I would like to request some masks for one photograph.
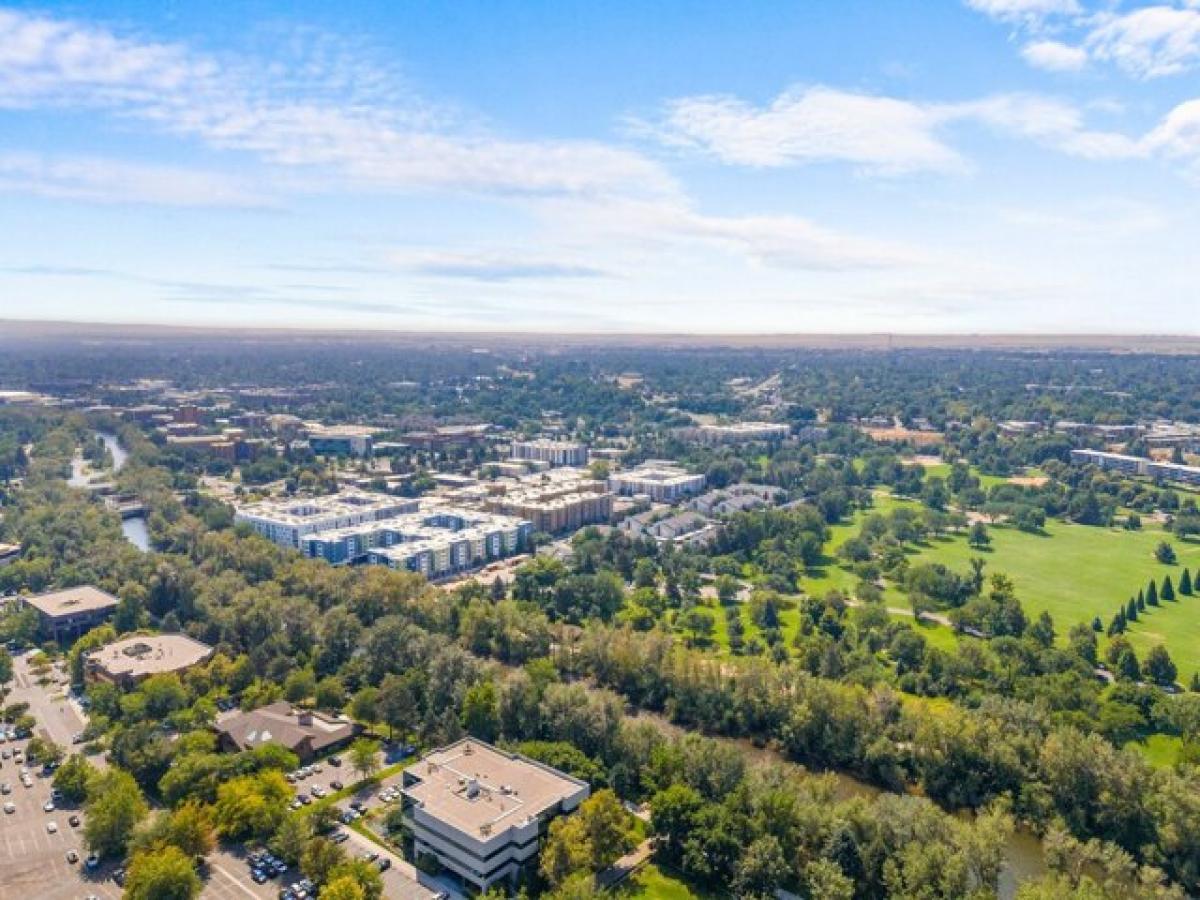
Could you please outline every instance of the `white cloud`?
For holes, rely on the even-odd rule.
[[[36,154],[0,154],[0,192],[30,194],[53,198],[107,204],[139,204],[204,207],[260,208],[272,205],[270,200],[255,187],[241,180],[221,174],[171,166],[140,164],[86,157],[46,157]]]
[[[677,189],[669,174],[651,160],[625,149],[591,141],[513,141],[475,129],[446,127],[416,98],[405,107],[364,101],[380,91],[347,87],[344,101],[328,96],[330,83],[305,79],[303,72],[242,74],[237,65],[224,65],[179,46],[126,39],[91,25],[0,11],[0,107],[102,108],[120,116],[144,120],[172,133],[197,138],[214,147],[253,153],[278,166],[319,168],[369,185],[412,189],[431,188],[500,193],[601,193],[664,194]],[[349,69],[348,79],[369,81],[360,67]]]
[[[464,252],[460,251],[413,252],[409,251],[393,254],[390,259],[398,269],[419,275],[445,279],[458,279],[494,283],[571,279],[587,279],[604,277],[608,274],[603,268],[556,256],[531,256],[513,250],[503,252],[495,251]]]
[[[1200,8],[1185,9],[1166,6],[1153,6],[1132,11],[1123,15],[1106,17],[1087,35],[1086,43],[1094,59],[1111,62],[1135,77],[1150,78],[1179,74],[1192,68],[1200,61]]]
[[[965,0],[968,6],[991,17],[1001,21],[1018,24],[1036,24],[1051,16],[1062,15],[1070,16],[1079,14],[1081,10],[1076,0]]]
[[[1033,67],[1049,71],[1062,72],[1079,71],[1087,65],[1088,53],[1084,49],[1052,40],[1034,41],[1021,49],[1021,56]]]

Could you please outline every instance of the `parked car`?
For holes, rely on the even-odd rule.
[[[330,788],[336,791],[341,791],[344,787],[343,783],[337,780],[330,781]]]
[[[377,861],[377,865],[380,872],[386,872],[391,866],[391,860],[387,857],[382,857]]]
[[[85,858],[85,867],[90,870],[98,868],[100,861],[100,857],[94,851]],[[114,871],[114,878],[116,874]]]
[[[15,813],[16,809],[15,805],[11,801],[5,803],[3,809],[6,814],[11,814]]]
[[[54,821],[50,821],[46,823],[46,828],[47,832],[52,834],[57,833],[58,829],[57,823]]]
[[[81,823],[80,817],[74,814],[69,817],[68,821],[71,827],[79,827]]]

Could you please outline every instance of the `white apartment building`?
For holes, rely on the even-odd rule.
[[[701,474],[691,474],[676,466],[658,461],[649,461],[638,467],[611,475],[608,480],[609,489],[617,494],[625,496],[645,495],[655,502],[673,503],[685,496],[699,492],[705,487],[705,476]]]
[[[403,790],[405,819],[413,836],[415,857],[431,856],[473,888],[483,891],[503,879],[515,879],[522,867],[537,856],[540,838],[552,817],[575,810],[590,793],[589,784],[519,754],[505,752],[471,737],[432,752],[403,772]]]
[[[279,545],[299,549],[305,537],[317,532],[346,528],[414,512],[418,509],[418,502],[412,499],[398,498],[381,494],[351,491],[342,491],[337,494],[314,498],[278,501],[269,501],[238,507],[234,522],[247,524],[260,534]]]
[[[587,464],[588,450],[586,446],[575,442],[545,439],[514,442],[511,446],[511,459],[539,461],[555,466],[583,466]]]

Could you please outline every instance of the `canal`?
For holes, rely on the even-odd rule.
[[[150,550],[150,540],[145,515],[140,514],[122,518],[122,530],[127,540],[141,551]],[[97,431],[96,435],[105,445],[113,461],[112,472],[118,472],[128,461],[128,453],[120,444],[117,436],[109,432]],[[91,469],[81,453],[77,452],[72,461],[72,473],[68,481],[71,486],[85,488],[98,474]]]

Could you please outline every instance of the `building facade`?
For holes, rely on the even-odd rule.
[[[77,637],[107,620],[114,612],[118,604],[117,598],[93,586],[87,585],[21,598],[22,603],[37,612],[39,620],[39,632],[43,637],[55,640]]]
[[[528,460],[545,462],[553,466],[586,466],[588,457],[588,450],[586,446],[575,442],[544,439],[514,442],[511,447],[511,459]]]
[[[626,496],[645,495],[655,502],[673,503],[684,497],[704,490],[705,476],[701,474],[691,474],[676,466],[660,463],[648,463],[639,467],[611,475],[608,480],[609,487],[614,493]]]
[[[414,857],[431,856],[470,887],[482,892],[501,880],[512,880],[537,856],[540,838],[553,817],[573,811],[591,794],[588,783],[516,753],[507,753],[471,737],[432,752],[404,771],[402,790],[405,820],[412,835]]]

